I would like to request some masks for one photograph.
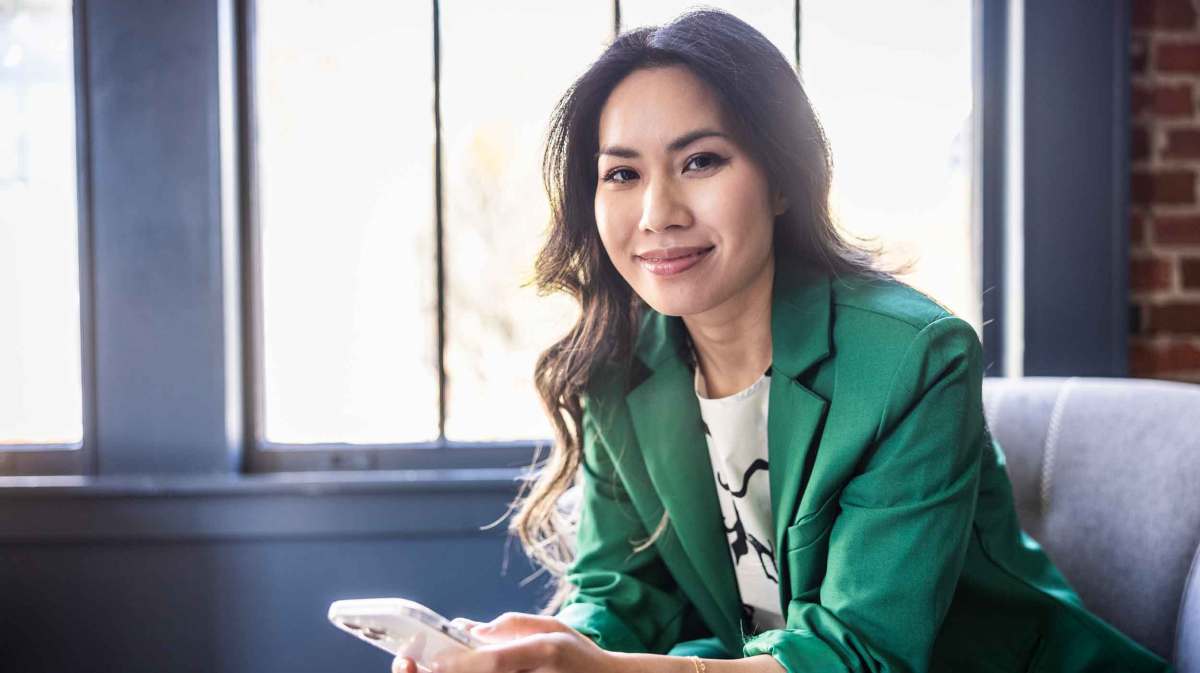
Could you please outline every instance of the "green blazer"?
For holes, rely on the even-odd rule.
[[[694,390],[681,319],[646,310],[631,363],[610,363],[593,377],[582,399],[584,472],[576,555],[566,578],[578,589],[556,616],[609,650],[733,658],[769,653],[792,673],[867,671],[1165,671],[1167,664],[1089,612],[1035,541],[1020,530],[1001,448],[990,436],[982,411],[982,351],[973,327],[908,286],[896,282],[807,276],[781,265],[775,275],[771,322],[773,344],[768,423],[769,480],[779,598],[787,628],[747,634]],[[657,542],[637,554],[632,549],[658,527],[665,510],[669,522]]]

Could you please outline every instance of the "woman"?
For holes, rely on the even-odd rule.
[[[544,353],[536,366],[536,383],[555,427],[557,444],[512,524],[530,554],[559,577],[559,589],[543,615],[505,614],[486,626],[462,620],[491,645],[438,663],[443,671],[792,671],[1162,671],[1167,665],[1089,613],[1037,545],[1019,530],[1000,448],[989,436],[981,409],[981,347],[971,326],[877,267],[871,255],[839,239],[827,209],[831,164],[823,134],[792,67],[761,34],[727,13],[702,11],[621,35],[572,87],[557,107],[544,159],[554,223],[537,265],[540,288],[567,291],[581,303],[582,317],[570,333]],[[578,473],[583,476],[577,509],[563,508],[560,498]],[[395,670],[412,670],[410,661],[397,659]]]

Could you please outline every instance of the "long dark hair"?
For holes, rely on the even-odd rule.
[[[576,509],[560,500],[575,482],[582,460],[582,395],[597,368],[607,362],[630,361],[638,322],[646,306],[619,274],[601,245],[593,208],[597,181],[598,122],[601,110],[613,88],[634,70],[675,65],[687,67],[717,95],[737,143],[765,170],[772,193],[778,190],[787,198],[788,210],[774,220],[776,264],[793,264],[842,276],[892,276],[878,268],[877,254],[843,239],[833,225],[828,202],[831,179],[831,159],[827,140],[793,66],[765,36],[726,11],[693,10],[664,25],[644,27],[621,34],[564,94],[553,111],[543,156],[543,178],[552,209],[548,237],[536,261],[534,280],[540,293],[565,292],[579,302],[582,314],[570,332],[543,352],[535,364],[535,385],[554,430],[555,442],[544,462],[538,459],[513,506],[518,510],[509,525],[528,555],[556,577],[555,592],[542,611],[553,614],[573,589],[562,577],[573,556]],[[640,551],[663,531],[665,518],[651,537],[634,548]]]

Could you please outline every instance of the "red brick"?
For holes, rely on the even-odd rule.
[[[1200,370],[1200,344],[1184,342],[1171,342],[1164,344],[1158,344],[1133,338],[1128,352],[1129,356],[1130,372],[1131,376],[1152,377],[1187,370]]]
[[[1171,289],[1172,264],[1170,258],[1152,257],[1153,258],[1132,259],[1130,263],[1130,288],[1134,291],[1150,291]]]
[[[1176,42],[1159,44],[1154,53],[1154,67],[1158,72],[1200,73],[1200,42]]]
[[[1130,156],[1132,161],[1146,160],[1150,158],[1150,134],[1147,128],[1143,126],[1135,126],[1131,129],[1130,144]]]
[[[1133,171],[1131,178],[1131,200],[1133,204],[1154,205],[1179,204],[1192,204],[1196,201],[1195,182],[1195,174],[1189,170],[1180,169],[1153,172],[1147,171]]]
[[[1130,43],[1130,69],[1133,76],[1145,75],[1149,73],[1148,63],[1149,49],[1149,37],[1145,35],[1132,35]]]
[[[1137,84],[1131,87],[1131,109],[1134,117],[1152,114],[1156,117],[1192,117],[1195,112],[1193,89],[1191,84],[1182,84],[1154,86]]]
[[[1189,0],[1134,0],[1131,4],[1132,15],[1131,20],[1132,26],[1136,29],[1149,29],[1153,28],[1186,30],[1192,28],[1196,25],[1196,13]]]
[[[1154,218],[1152,225],[1153,239],[1156,244],[1177,245],[1200,245],[1200,216],[1161,216]]]
[[[1135,247],[1144,244],[1146,239],[1146,220],[1145,216],[1138,213],[1131,213],[1130,218],[1130,244]]]
[[[1153,376],[1153,354],[1145,344],[1131,342],[1128,350],[1129,372],[1130,376],[1135,377],[1149,377]]]
[[[1200,334],[1200,301],[1190,302],[1179,301],[1171,303],[1149,306],[1148,333],[1181,333]]]
[[[1153,108],[1153,101],[1152,88],[1145,84],[1135,82],[1131,84],[1130,97],[1130,113],[1133,118],[1146,115]]]
[[[1200,258],[1182,258],[1180,262],[1182,285],[1185,289],[1200,289]]]
[[[1176,129],[1167,131],[1167,141],[1163,153],[1163,157],[1170,158],[1189,159],[1200,158],[1200,129],[1194,128]]]

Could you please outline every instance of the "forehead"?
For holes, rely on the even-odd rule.
[[[685,132],[704,127],[728,132],[719,101],[713,92],[703,81],[684,66],[673,65],[633,71],[615,87],[602,108],[599,123],[599,140],[601,146],[616,144],[652,150],[661,150],[672,140]]]

